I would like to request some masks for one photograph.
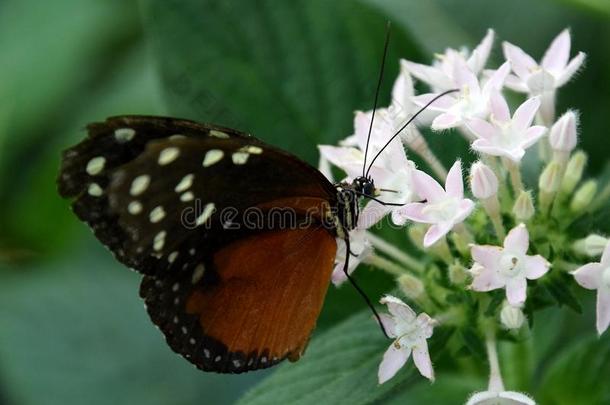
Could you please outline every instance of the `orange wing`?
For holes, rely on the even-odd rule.
[[[154,323],[159,326],[171,348],[182,355],[199,368],[208,371],[238,373],[272,366],[286,358],[295,361],[302,355],[320,312],[329,283],[337,247],[334,236],[321,227],[303,229],[270,231],[238,240],[217,251],[203,267],[187,274],[170,276],[160,279],[149,276],[144,278],[140,294],[145,299],[148,311]]]

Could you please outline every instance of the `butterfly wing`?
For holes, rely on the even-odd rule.
[[[323,228],[310,227],[305,229],[272,231],[236,241],[219,250],[194,278],[185,273],[178,273],[166,278],[145,277],[142,283],[140,294],[144,298],[151,318],[164,334],[170,347],[201,369],[208,371],[237,373],[271,366],[286,358],[297,360],[303,352],[321,309],[328,285],[336,250],[336,240]],[[211,269],[215,270],[208,283],[206,273]]]
[[[202,369],[223,372],[238,372],[267,367],[287,357],[295,359],[300,355],[318,316],[328,284],[336,247],[332,228],[322,226],[335,199],[335,189],[318,171],[297,158],[249,136],[228,129],[198,124],[188,121],[149,117],[118,117],[89,126],[89,138],[65,152],[59,179],[59,189],[63,196],[75,198],[73,208],[77,215],[91,226],[96,236],[125,264],[146,275],[140,288],[151,318],[160,328],[171,347]],[[298,223],[285,223],[297,219]]]
[[[77,216],[89,224],[98,239],[111,250],[119,261],[144,274],[161,274],[172,269],[192,270],[207,252],[269,224],[261,224],[264,209],[279,208],[278,204],[303,211],[321,211],[333,203],[335,189],[318,171],[294,156],[270,146],[251,136],[225,128],[199,124],[191,121],[157,117],[128,116],[111,118],[105,122],[88,125],[89,138],[64,152],[58,184],[61,196],[75,198],[72,207]]]

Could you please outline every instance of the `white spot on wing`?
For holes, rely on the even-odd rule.
[[[99,156],[91,159],[88,163],[86,167],[86,171],[89,175],[93,176],[98,174],[102,172],[104,168],[106,161],[106,160],[103,156]]]
[[[121,143],[124,143],[132,140],[136,134],[135,130],[131,128],[119,128],[114,131],[114,135],[116,140]]]
[[[165,238],[167,234],[166,231],[160,231],[154,238],[153,245],[153,249],[157,251],[160,251],[163,247],[165,242]]]
[[[245,152],[251,154],[261,154],[263,151],[263,149],[257,146],[249,145],[241,148],[240,147],[240,151]]]
[[[192,279],[192,284],[195,284],[201,280],[205,272],[205,267],[203,264],[199,264],[194,270],[193,272]]]
[[[162,150],[159,155],[158,160],[159,165],[166,165],[172,162],[179,156],[180,152],[178,148],[176,147],[169,147]]]
[[[238,165],[242,165],[246,163],[249,157],[249,153],[245,152],[236,152],[232,154],[232,160],[234,164]]]
[[[218,162],[223,158],[224,154],[225,153],[221,150],[217,149],[212,149],[205,153],[202,165],[204,166],[202,167],[208,167]]]
[[[178,193],[185,191],[191,187],[193,182],[194,176],[194,174],[188,174],[182,178],[180,182],[176,185],[175,190]]]
[[[133,180],[131,184],[130,190],[130,194],[134,196],[140,195],[142,193],[146,190],[150,183],[150,176],[146,175],[140,175]]]
[[[180,200],[184,202],[192,201],[194,199],[194,195],[191,191],[187,191],[180,196]]]
[[[163,207],[161,206],[157,206],[150,212],[149,217],[151,223],[156,223],[160,221],[164,218],[166,214]]]
[[[223,139],[225,139],[229,138],[229,135],[224,132],[212,129],[211,131],[210,129],[209,135],[215,137]]]
[[[91,183],[88,188],[88,194],[92,196],[97,197],[101,196],[103,193],[103,191],[101,187],[96,183]]]
[[[142,204],[138,201],[131,201],[128,206],[128,212],[133,215],[135,215],[139,214],[142,210],[143,209]]]
[[[173,284],[172,289],[173,292],[177,292],[178,291],[180,286],[179,283],[175,282],[177,283]]]
[[[202,213],[196,220],[196,226],[199,226],[205,223],[211,216],[214,213],[215,209],[215,204],[213,203],[208,203],[204,208]]]
[[[175,261],[179,254],[179,252],[175,251],[171,253],[170,253],[168,257],[168,261],[169,263],[173,263]]]

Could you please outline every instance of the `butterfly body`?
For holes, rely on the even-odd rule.
[[[296,157],[246,134],[226,128],[170,118],[142,116],[121,116],[88,126],[89,138],[64,152],[58,183],[61,196],[74,199],[72,206],[76,215],[90,226],[98,239],[111,250],[119,261],[144,275],[140,290],[151,319],[163,333],[170,347],[203,370],[237,373],[271,366],[286,358],[296,361],[303,352],[321,309],[336,255],[336,236],[345,240],[358,221],[359,197],[373,190],[371,180],[363,177],[350,184],[333,185],[317,170]]]

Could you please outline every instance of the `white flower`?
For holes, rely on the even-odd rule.
[[[608,243],[602,255],[600,262],[587,264],[581,267],[572,273],[579,284],[588,289],[597,290],[597,319],[596,324],[597,330],[600,335],[607,329],[610,324],[610,243]]]
[[[471,214],[474,208],[473,201],[464,197],[464,188],[460,161],[457,161],[450,170],[446,180],[445,189],[435,180],[424,172],[417,170],[413,173],[413,183],[415,191],[426,202],[411,203],[396,209],[392,214],[393,221],[398,225],[402,225],[408,220],[423,223],[432,224],[424,238],[424,246],[429,247],[439,240]]]
[[[551,128],[549,138],[549,142],[553,150],[569,153],[577,146],[577,136],[578,116],[574,111],[569,110],[559,118]]]
[[[471,166],[470,177],[470,187],[473,194],[477,198],[483,200],[489,199],[497,194],[499,186],[497,177],[489,167],[482,162],[478,161]]]
[[[526,395],[518,392],[510,391],[494,391],[490,390],[490,391],[479,392],[472,395],[469,399],[466,405],[536,405],[536,403],[533,399]]]
[[[474,72],[462,61],[457,60],[454,65],[454,74],[455,88],[460,90],[457,95],[449,94],[433,102],[428,108],[442,113],[432,121],[432,130],[442,130],[460,126],[468,120],[474,118],[486,118],[490,111],[490,97],[501,90],[510,69],[508,62],[504,63],[499,69],[493,72],[482,87]],[[422,107],[439,95],[437,92],[414,97],[413,102],[417,105]]]
[[[501,288],[506,288],[506,296],[510,305],[517,306],[523,304],[526,299],[527,280],[539,279],[550,269],[550,263],[543,257],[539,255],[531,256],[526,254],[529,248],[529,234],[525,225],[521,224],[510,231],[504,241],[503,247],[474,245],[471,248],[472,257],[479,266],[472,283],[471,288],[476,291],[489,291]]]
[[[349,259],[348,274],[351,275],[358,265],[370,257],[373,252],[373,248],[366,236],[366,230],[357,228],[349,232],[351,254]],[[332,274],[331,279],[334,285],[339,286],[348,279],[343,269],[347,254],[345,241],[337,237],[337,242],[338,248],[335,260],[335,267]]]
[[[455,63],[458,61],[465,63],[472,72],[477,75],[481,72],[486,63],[489,56],[494,39],[494,31],[489,29],[486,35],[478,46],[470,54],[466,48],[459,51],[452,49],[446,49],[444,54],[437,55],[437,59],[433,62],[432,66],[425,65],[408,61],[400,61],[413,76],[429,85],[434,92],[441,92],[457,87],[454,75],[455,71]]]
[[[387,334],[395,340],[384,354],[383,359],[379,367],[378,375],[379,383],[384,383],[393,377],[399,369],[403,367],[412,353],[415,365],[422,375],[429,379],[434,381],[434,373],[428,350],[427,340],[432,336],[434,326],[436,322],[425,313],[417,315],[409,306],[396,297],[385,295],[380,302],[387,305],[390,315],[380,314],[381,321]]]
[[[532,94],[538,94],[561,87],[576,73],[584,61],[586,55],[582,52],[569,61],[571,42],[569,30],[565,29],[555,38],[545,53],[540,65],[520,48],[507,42],[502,43],[505,57],[511,64],[512,70],[515,74],[508,77],[506,81],[506,86],[518,92],[526,92]]]
[[[479,152],[494,156],[506,157],[517,163],[521,161],[527,149],[536,143],[546,133],[546,128],[542,126],[530,126],[540,105],[540,101],[537,97],[529,99],[519,106],[511,119],[507,103],[501,93],[495,93],[491,99],[491,113],[490,122],[476,117],[468,120],[466,126],[478,139],[473,142],[472,148]]]

